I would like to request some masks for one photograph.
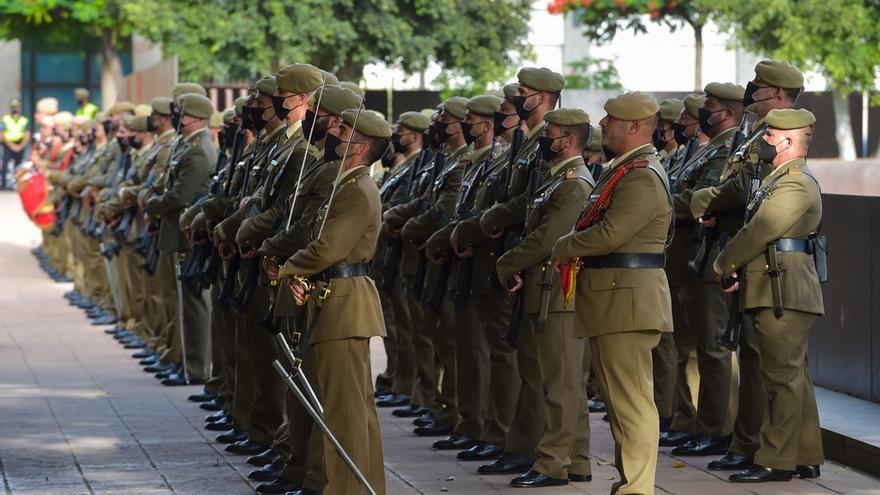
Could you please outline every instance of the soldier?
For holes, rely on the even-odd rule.
[[[822,216],[821,194],[818,182],[806,165],[806,157],[812,137],[815,116],[807,110],[773,109],[763,119],[769,130],[757,140],[757,157],[772,170],[762,181],[747,207],[745,225],[718,255],[712,266],[719,280],[729,277],[737,281],[725,289],[729,294],[739,290],[741,307],[752,321],[757,332],[761,369],[768,398],[760,434],[760,445],[751,468],[742,473],[731,474],[730,481],[738,482],[788,481],[795,474],[803,478],[818,478],[823,456],[818,413],[812,384],[806,362],[808,332],[815,320],[825,312],[815,256],[821,256],[825,247],[816,238]]]
[[[690,334],[688,310],[691,304],[686,289],[691,277],[687,267],[696,252],[697,242],[693,220],[688,214],[676,217],[676,233],[667,251],[668,257],[665,269],[668,278],[672,303],[673,320],[676,333]],[[686,174],[686,167],[703,153],[709,138],[699,130],[699,110],[705,102],[705,96],[690,93],[684,97],[682,111],[673,124],[675,140],[679,147],[664,165],[667,171],[672,192],[677,193],[687,190],[687,181],[678,179]],[[678,354],[673,337],[661,335],[661,341],[654,353],[655,357],[673,352],[675,365],[660,359],[662,372],[655,371],[655,376],[662,374],[663,383],[659,385],[663,393],[658,408],[661,414],[661,431],[659,441],[660,446],[680,446],[690,440],[691,433],[677,430],[671,427],[673,416],[680,404],[691,404],[690,391],[686,382],[681,379],[677,370]],[[673,349],[668,347],[671,342]]]
[[[654,399],[657,406],[660,419],[660,430],[662,434],[667,430],[672,419],[676,388],[676,380],[678,356],[673,333],[663,333],[659,344],[652,350],[654,389]],[[659,114],[658,125],[653,137],[653,143],[658,153],[665,171],[669,171],[672,164],[678,162],[682,146],[675,140],[675,124],[684,109],[684,104],[682,100],[675,98],[667,98],[659,102]]]
[[[334,182],[338,174],[338,162],[325,162],[323,149],[329,130],[337,128],[342,120],[341,114],[346,110],[358,108],[361,102],[359,97],[349,90],[327,83],[314,94],[313,110],[309,110],[303,122],[303,134],[316,149],[314,158],[303,170],[295,190],[280,211],[286,211],[285,225],[277,233],[263,241],[258,253],[263,257],[265,269],[270,280],[276,280],[279,267],[278,260],[285,260],[307,246],[310,239],[309,227],[332,191]],[[273,443],[274,450],[282,454],[277,463],[264,466],[262,471],[269,477],[274,472],[279,486],[268,489],[272,484],[264,485],[260,493],[274,493],[275,489],[298,487],[308,492],[320,493],[325,482],[322,463],[323,451],[320,431],[313,427],[313,421],[301,403],[291,394],[286,394],[285,418]],[[305,331],[307,316],[299,314],[306,309],[297,307],[284,286],[279,285],[279,291],[275,294],[274,315],[280,322],[279,330],[292,334]],[[314,357],[307,342],[301,342],[297,350],[302,360],[302,367],[307,377],[315,377]]]
[[[179,142],[171,156],[165,190],[161,195],[152,197],[145,202],[145,212],[153,218],[161,218],[159,237],[159,250],[178,253],[178,266],[183,266],[186,256],[191,253],[179,224],[181,211],[207,192],[208,181],[216,156],[207,128],[207,120],[214,111],[212,102],[200,94],[186,93],[174,100],[179,113]],[[171,374],[163,379],[163,385],[203,384],[208,377],[210,342],[207,299],[202,290],[196,290],[187,284],[180,284],[178,289],[183,312],[181,344],[186,351],[182,357],[184,368],[178,373]]]
[[[657,410],[653,401],[651,351],[659,342],[661,332],[672,332],[671,304],[667,279],[663,267],[665,260],[664,252],[671,233],[672,209],[667,179],[651,142],[656,123],[657,103],[652,96],[636,92],[612,98],[605,103],[606,115],[600,123],[603,129],[603,145],[616,156],[598,182],[574,231],[558,240],[554,248],[553,262],[563,270],[562,287],[569,298],[575,289],[573,277],[577,277],[576,302],[578,327],[574,335],[589,337],[595,369],[606,402],[616,448],[616,465],[621,479],[612,487],[612,493],[653,494],[659,430]]]
[[[332,162],[344,156],[334,190],[313,224],[313,236],[309,243],[285,262],[280,271],[280,277],[293,280],[286,282],[301,305],[307,290],[301,280],[309,277],[323,294],[312,293],[322,304],[310,341],[316,360],[317,379],[328,425],[377,493],[385,493],[384,467],[379,423],[373,400],[369,352],[369,338],[385,334],[380,304],[376,288],[368,275],[370,258],[375,251],[381,225],[381,205],[376,185],[369,176],[369,165],[379,159],[387,148],[391,134],[391,126],[375,114],[349,110],[342,113],[344,123],[328,132],[325,159]],[[325,493],[361,493],[358,482],[328,440],[324,442]]]
[[[96,114],[98,111],[98,107],[90,101],[90,93],[88,89],[84,88],[76,88],[74,91],[74,95],[78,106],[75,112],[75,116],[82,116],[90,119],[94,119]]]
[[[755,68],[755,78],[748,84],[743,101],[746,121],[744,130],[752,130],[744,143],[752,142],[750,147],[731,151],[731,158],[725,166],[719,179],[720,185],[695,191],[691,203],[691,215],[708,228],[714,225],[708,213],[743,208],[749,200],[752,180],[763,179],[767,167],[760,167],[753,138],[755,133],[760,132],[760,120],[753,122],[754,118],[763,119],[771,109],[792,108],[803,89],[804,75],[795,67],[783,61],[765,60],[758,63]],[[766,393],[761,376],[757,336],[749,318],[742,318],[739,339],[739,402],[731,442],[727,455],[709,463],[709,468],[715,470],[729,470],[746,469],[751,465],[759,443],[758,437],[762,422]]]
[[[565,84],[564,76],[545,68],[528,67],[519,70],[516,95],[509,98],[518,117],[525,135],[520,137],[522,144],[508,164],[506,186],[498,196],[498,202],[481,215],[479,223],[484,238],[502,242],[505,249],[518,242],[525,216],[518,202],[528,202],[527,187],[530,175],[542,176],[542,157],[539,150],[539,138],[545,125],[544,115],[555,108]],[[532,332],[527,331],[508,336],[516,347],[520,382],[515,413],[506,441],[505,453],[494,461],[477,469],[482,474],[521,474],[529,470],[535,459],[535,450],[541,437],[544,423],[543,408],[536,408],[534,404],[543,403],[543,386],[538,364],[537,345]],[[512,318],[518,317],[515,311]]]
[[[730,429],[729,412],[731,376],[731,353],[719,340],[726,327],[729,311],[727,298],[711,285],[714,277],[708,270],[708,260],[712,253],[717,252],[720,237],[735,234],[741,222],[739,212],[718,212],[716,218],[723,218],[720,225],[710,228],[702,225],[697,228],[698,245],[693,259],[688,262],[689,279],[685,287],[689,304],[687,308],[688,325],[676,332],[675,342],[678,349],[678,379],[680,393],[671,429],[695,434],[688,442],[672,450],[674,455],[689,456],[722,454],[726,451]],[[678,192],[674,195],[676,218],[690,220],[690,199],[695,190],[717,185],[742,117],[742,97],[745,90],[740,86],[727,83],[710,83],[705,88],[706,97],[700,111],[700,132],[711,139],[685,166],[678,180]],[[692,403],[687,382],[686,368],[691,355],[696,352],[699,375],[699,409]]]
[[[543,406],[544,414],[543,433],[537,447],[537,459],[529,472],[512,480],[510,485],[518,487],[537,487],[567,485],[569,481],[591,481],[591,471],[589,460],[589,432],[584,369],[584,340],[574,336],[574,305],[564,305],[558,274],[550,264],[550,252],[556,240],[568,232],[577,218],[577,208],[584,203],[595,183],[580,155],[589,141],[590,125],[587,113],[573,109],[558,109],[545,114],[543,118],[546,123],[539,140],[544,166],[548,173],[542,177],[540,185],[531,185],[526,200],[520,203],[525,217],[525,235],[519,244],[505,253],[497,262],[498,278],[513,291],[524,291],[522,332],[531,333],[536,346],[538,369],[544,388]]]

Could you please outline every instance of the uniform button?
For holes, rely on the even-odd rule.
[[[611,286],[613,287],[616,286],[616,282],[612,282]]]

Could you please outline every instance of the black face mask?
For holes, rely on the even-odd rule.
[[[524,96],[517,95],[512,98],[515,109],[517,114],[521,120],[526,120],[531,114],[534,109],[529,110],[525,108],[525,103],[528,98],[537,94],[538,93],[533,93],[532,95]]]
[[[285,120],[287,116],[292,109],[288,109],[284,107],[284,103],[287,98],[288,97],[272,95],[271,97],[273,106],[276,114],[279,119]]]
[[[444,122],[439,122],[439,121],[435,123],[435,138],[438,143],[443,143],[447,142],[451,135],[446,132],[447,127],[451,124]]]
[[[759,160],[770,165],[776,157],[778,153],[775,146],[765,141],[762,137],[757,140],[757,156]]]
[[[244,114],[248,116],[249,121],[253,127],[253,129],[257,132],[261,131],[266,126],[267,122],[262,116],[266,108],[256,107],[244,107]]]
[[[154,118],[151,116],[147,118],[147,129],[145,129],[149,132],[154,132],[156,131],[156,127]]]
[[[617,155],[606,146],[604,145],[602,146],[603,150],[603,153],[605,160],[611,160],[615,158],[616,156]]]
[[[708,134],[708,132],[718,125],[718,123],[712,124],[709,123],[709,118],[716,112],[712,112],[703,108],[698,109],[699,117],[699,125],[701,130],[704,134]]]
[[[560,136],[555,138],[544,136],[539,136],[538,139],[539,149],[546,163],[544,164],[549,165],[557,157],[558,157],[562,150],[553,150],[552,147],[555,141],[566,136]]]
[[[108,120],[109,121],[105,121],[101,124],[103,128],[105,135],[108,136],[110,135],[112,127],[112,123]]]
[[[395,133],[391,135],[391,141],[394,153],[404,153],[406,150],[406,146],[402,142],[402,135]]]
[[[143,141],[138,139],[133,136],[132,135],[129,139],[129,144],[133,149],[137,150],[141,149],[143,145]]]
[[[667,143],[665,137],[665,123],[662,119],[658,119],[657,125],[652,135],[652,141],[654,146],[658,151],[665,149]]]
[[[674,138],[677,144],[681,146],[685,145],[689,140],[689,138],[685,136],[684,131],[686,127],[681,124],[677,123],[673,123]]]
[[[474,125],[466,122],[461,122],[462,133],[466,143],[468,145],[472,144],[477,138],[471,134],[471,130]]]
[[[742,102],[743,106],[746,107],[756,102],[754,99],[754,93],[761,88],[750,81],[747,84]]]
[[[130,145],[130,142],[129,137],[121,137],[117,136],[116,139],[121,151],[123,152],[127,151]]]
[[[315,113],[309,109],[306,112],[305,118],[302,122],[302,126],[304,135],[307,139],[311,135],[310,143],[313,144],[325,138],[327,134],[328,126],[321,123],[324,117],[317,117]]]
[[[504,126],[504,122],[507,118],[517,114],[506,114],[499,112],[495,112],[493,116],[493,128],[495,136],[499,136],[506,132],[509,128]]]
[[[387,148],[381,159],[381,163],[384,168],[389,168],[393,166],[395,151],[390,148]]]
[[[181,128],[182,113],[175,111],[173,111],[171,115],[172,125],[175,130],[177,130]]]
[[[437,147],[437,144],[435,139],[434,130],[434,124],[430,124],[429,128],[423,135],[423,147],[433,149]]]
[[[326,162],[330,162],[338,160],[343,157],[338,153],[337,148],[344,142],[334,134],[330,133],[327,133],[325,141],[324,152],[324,158]]]

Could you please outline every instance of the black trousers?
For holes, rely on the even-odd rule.
[[[23,159],[24,150],[17,152],[12,151],[9,147],[4,146],[2,164],[0,164],[0,181],[2,181],[2,188],[5,188],[14,184],[14,179],[8,185],[6,180],[10,177],[13,177],[16,169]]]

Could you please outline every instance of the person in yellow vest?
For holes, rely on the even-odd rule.
[[[78,107],[74,115],[77,116],[83,116],[90,119],[93,119],[98,111],[98,107],[90,101],[90,93],[88,89],[84,88],[77,88],[74,92]]]
[[[16,168],[23,160],[25,149],[30,140],[29,121],[22,113],[21,100],[13,99],[10,103],[10,112],[2,117],[2,134],[1,134],[3,146],[2,164],[0,164],[0,181],[2,181],[2,189],[13,189],[14,185],[13,177]]]

